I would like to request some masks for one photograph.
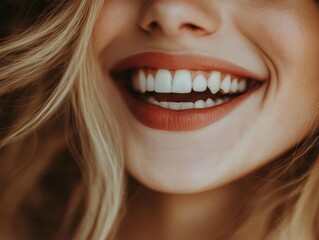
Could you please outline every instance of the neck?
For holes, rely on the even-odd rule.
[[[202,240],[211,239],[227,239],[229,234],[233,231],[236,219],[239,215],[239,211],[244,198],[244,192],[242,184],[236,183],[217,189],[205,192],[193,194],[173,194],[161,193],[150,190],[132,180],[130,182],[130,191],[128,197],[128,204],[127,212],[120,231],[120,239],[140,240],[149,239],[175,239],[173,240],[198,239]]]

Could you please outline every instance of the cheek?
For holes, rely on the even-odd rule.
[[[121,0],[114,1],[110,0],[112,1],[107,1],[101,11],[98,19],[95,26],[92,40],[93,44],[93,49],[96,55],[99,56],[101,55],[102,51],[110,45],[129,30],[132,26],[127,23],[132,23],[132,19],[136,19],[137,8],[138,4],[132,3],[135,1]]]
[[[266,24],[264,28],[266,36],[264,40],[268,42],[268,51],[266,51],[273,64],[273,67],[276,71],[271,82],[270,90],[279,97],[286,95],[288,99],[292,100],[291,102],[297,101],[303,103],[303,108],[307,106],[313,109],[313,105],[319,101],[319,67],[315,65],[319,64],[319,46],[318,42],[319,36],[319,29],[318,25],[319,19],[319,12],[316,16],[307,18],[288,14],[274,18],[272,24]]]
[[[319,48],[318,44],[319,34],[319,29],[318,25],[319,19],[319,12],[314,4],[290,4],[291,6],[287,2],[287,7],[275,9],[276,8],[267,8],[259,9],[258,14],[256,14],[256,9],[248,9],[244,18],[240,20],[239,15],[237,21],[241,24],[239,28],[250,38],[254,41],[256,45],[260,50],[261,54],[266,58],[275,70],[280,74],[282,70],[292,72],[294,72],[302,66],[309,67],[309,64],[312,68],[313,64],[318,58]],[[242,11],[240,15],[244,13]]]
[[[319,29],[318,25],[319,19],[319,12],[316,8],[310,9],[300,8],[300,11],[296,10],[292,11],[266,11],[259,15],[259,19],[255,23],[254,29],[261,29],[255,36],[255,41],[263,53],[269,68],[273,69],[265,102],[265,108],[270,110],[269,114],[274,115],[274,124],[280,125],[280,123],[285,125],[283,134],[292,134],[291,139],[299,139],[305,136],[310,130],[309,122],[313,117],[317,105],[319,100],[319,66],[315,66],[319,63],[319,46],[318,42],[319,36]]]
[[[300,24],[300,21],[294,17],[289,15],[276,18],[274,18],[270,24],[266,24],[263,29],[265,30],[265,41],[264,45],[269,45],[264,49],[268,48],[267,53],[275,65],[279,75],[282,72],[296,72],[296,70],[301,70],[310,67],[313,69],[314,63],[317,62],[319,53],[318,44],[314,39],[319,39],[319,32],[317,31],[315,26],[307,26]]]
[[[299,105],[302,109],[308,108],[307,114],[309,115],[314,112],[315,106],[319,100],[319,67],[315,66],[319,63],[319,46],[318,42],[319,36],[319,29],[318,25],[319,19],[319,12],[317,8],[308,3],[308,5],[296,9],[292,7],[288,10],[282,10],[266,9],[257,14],[253,11],[249,12],[241,23],[240,29],[250,38],[254,41],[271,73],[271,77],[268,91],[266,104],[271,104],[281,105],[284,110],[289,106],[295,104]],[[292,114],[298,108],[291,108]]]

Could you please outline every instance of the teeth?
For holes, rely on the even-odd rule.
[[[160,93],[171,93],[172,91],[172,75],[168,70],[164,70],[160,69],[157,73],[155,79],[155,92]]]
[[[206,91],[207,87],[207,82],[205,78],[202,74],[198,74],[200,75],[197,75],[193,83],[193,90],[196,92],[202,92]]]
[[[194,103],[190,102],[181,102],[180,104],[181,106],[181,110],[194,109]]]
[[[206,101],[200,100],[196,101],[195,103],[191,102],[158,102],[154,97],[150,97],[146,99],[145,100],[149,103],[166,109],[175,110],[180,110],[199,109],[209,108],[211,107],[220,105],[226,102],[230,101],[230,98],[216,99],[215,101],[210,98],[209,97]]]
[[[186,70],[179,70],[175,72],[174,80],[173,81],[172,92],[175,93],[190,93],[192,90],[192,78],[190,72]]]
[[[219,72],[213,72],[210,76],[208,80],[208,84],[207,82],[208,87],[213,94],[216,94],[220,89],[221,77],[221,73]]]
[[[169,102],[168,104],[168,108],[174,110],[180,110],[181,108],[181,104],[176,102]]]
[[[206,107],[206,105],[204,101],[203,100],[199,100],[195,102],[194,107],[196,109],[201,109]]]
[[[213,107],[215,104],[215,102],[210,98],[206,100],[206,107]]]
[[[146,90],[149,91],[154,91],[155,89],[155,81],[154,77],[150,74],[147,76],[146,83]]]
[[[155,105],[159,106],[160,105],[158,101],[153,97],[151,97],[147,99],[147,102],[152,104]]]
[[[236,93],[238,90],[238,79],[234,79],[231,84],[231,89],[229,90],[233,93]]]
[[[231,86],[231,76],[229,75],[228,74],[222,82],[220,88],[224,91],[222,92],[226,94],[230,92]]]
[[[176,70],[174,76],[169,70],[161,69],[158,70],[154,78],[154,74],[150,74],[146,75],[145,71],[142,69],[133,74],[132,81],[132,85],[135,91],[143,93],[147,92],[166,93],[175,93],[184,94],[193,92],[205,92],[208,88],[213,95],[219,92],[223,94],[233,94],[245,92],[247,89],[247,79],[242,79],[240,80],[237,78],[232,79],[232,76],[230,74],[222,76],[221,72],[215,71],[211,72],[207,80],[204,74],[200,73],[193,76],[195,80],[192,80],[192,75],[190,71],[186,70]]]
[[[238,91],[240,92],[244,92],[245,91],[247,87],[247,83],[246,80],[241,80],[238,85]]]
[[[216,107],[217,105],[221,105],[223,102],[223,100],[221,99],[216,99],[215,102]]]
[[[134,90],[138,91],[143,93],[146,92],[146,77],[144,71],[140,70],[139,70],[137,74],[134,74],[133,79],[133,86]]]
[[[159,105],[163,108],[168,108],[169,105],[168,102],[159,102]]]

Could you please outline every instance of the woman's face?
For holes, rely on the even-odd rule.
[[[96,25],[93,42],[94,50],[100,68],[104,76],[105,86],[113,98],[110,103],[115,110],[120,110],[124,117],[120,120],[123,128],[126,150],[126,164],[128,172],[143,184],[155,190],[173,193],[194,193],[215,188],[237,179],[260,167],[290,148],[306,136],[312,128],[311,122],[319,99],[319,47],[319,5],[313,0],[140,0],[111,0],[106,2]]]

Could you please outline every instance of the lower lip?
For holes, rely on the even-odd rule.
[[[159,130],[174,131],[191,131],[198,130],[202,128],[206,127],[224,118],[242,102],[252,94],[260,88],[258,87],[252,89],[240,96],[220,105],[208,108],[203,109],[181,110],[173,110],[167,109],[145,102],[134,96],[126,90],[120,87],[121,88],[121,92],[129,109],[136,119],[140,121],[143,124],[151,128]]]

